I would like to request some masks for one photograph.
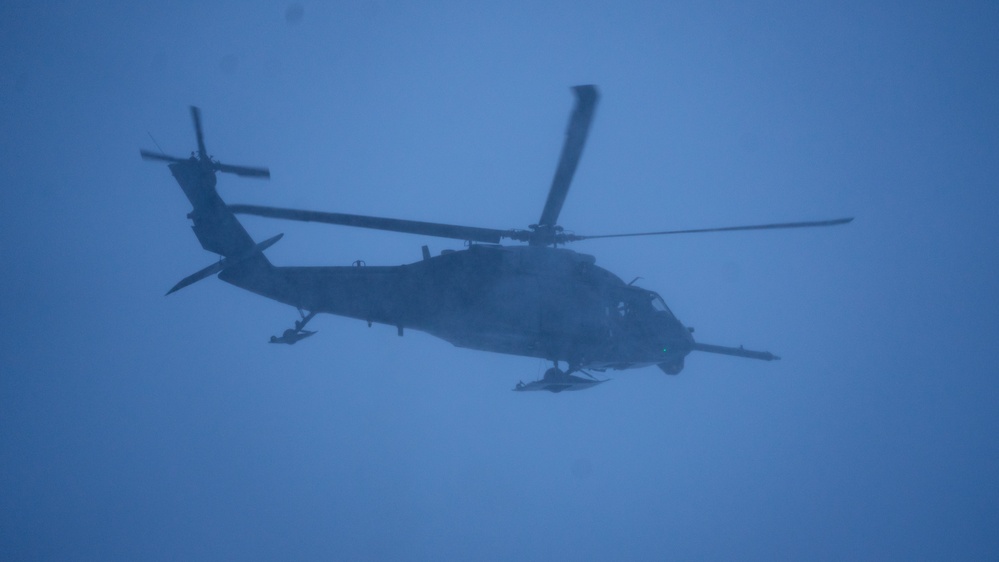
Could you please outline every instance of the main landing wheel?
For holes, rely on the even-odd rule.
[[[543,376],[543,381],[550,381],[563,379],[565,377],[566,373],[562,371],[557,367],[552,367],[545,372]]]

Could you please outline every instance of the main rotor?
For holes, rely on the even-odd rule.
[[[571,115],[558,165],[539,222],[530,226],[531,234],[527,241],[533,246],[544,246],[566,242],[564,230],[556,224],[562,208],[587,139],[599,96],[595,87],[590,84],[572,88],[577,98]]]
[[[830,226],[852,222],[852,217],[829,220],[779,223],[711,228],[601,235],[579,235],[567,232],[557,222],[586,142],[599,97],[596,87],[590,84],[572,87],[576,99],[569,121],[559,161],[539,221],[525,229],[495,229],[349,214],[290,209],[251,205],[229,205],[229,209],[234,213],[308,222],[315,222],[456,239],[472,242],[499,243],[504,239],[520,241],[536,247],[557,246],[572,242],[593,239],[676,234]],[[196,108],[192,108],[199,142],[199,158],[205,159],[199,119]],[[254,170],[249,168],[222,165],[208,158],[214,168],[221,171]],[[143,157],[174,161],[171,157],[143,152]]]

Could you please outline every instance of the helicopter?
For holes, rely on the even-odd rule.
[[[235,286],[297,308],[302,318],[270,342],[292,344],[316,333],[304,328],[318,312],[396,327],[399,337],[406,328],[425,332],[460,347],[541,359],[553,363],[541,380],[519,384],[512,390],[557,392],[589,389],[603,382],[590,373],[655,366],[670,376],[682,372],[687,355],[695,351],[770,361],[780,359],[772,353],[696,342],[690,329],[675,316],[658,293],[627,282],[597,265],[594,257],[565,248],[568,243],[603,238],[833,226],[852,222],[853,217],[828,220],[605,235],[577,235],[557,223],[586,141],[600,94],[594,85],[572,87],[575,99],[557,168],[538,222],[525,229],[495,229],[380,217],[225,203],[216,190],[218,171],[245,177],[270,178],[268,168],[223,164],[207,153],[199,108],[190,107],[198,148],[188,159],[140,149],[142,159],[164,161],[194,209],[187,215],[203,249],[221,256],[217,262],[182,279],[168,291],[168,295],[212,275]],[[445,250],[435,256],[423,245],[421,260],[398,266],[368,266],[360,260],[349,266],[274,266],[263,252],[282,238],[280,234],[257,244],[235,216],[239,214],[373,229],[462,240],[463,250]],[[523,243],[503,246],[504,239]]]

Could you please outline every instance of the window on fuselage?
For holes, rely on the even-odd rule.
[[[653,310],[648,299],[641,295],[627,294],[618,299],[614,306],[609,309],[609,312],[614,311],[615,315],[623,318],[649,315]]]
[[[655,293],[652,293],[652,307],[657,311],[662,312],[666,312],[672,316],[672,313],[661,296]]]

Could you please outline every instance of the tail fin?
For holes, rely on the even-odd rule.
[[[195,159],[169,164],[170,170],[193,206],[193,210],[187,215],[193,222],[193,230],[204,249],[228,258],[242,256],[252,251],[256,244],[226,205],[215,190],[216,179],[214,170],[208,169]]]
[[[142,150],[139,154],[145,159],[169,162],[169,169],[193,206],[188,216],[193,222],[193,231],[204,249],[223,256],[221,261],[186,278],[172,288],[171,293],[204,278],[237,264],[241,265],[240,269],[268,269],[272,267],[261,251],[277,241],[280,235],[257,245],[216,192],[217,172],[233,173],[242,176],[269,178],[270,172],[265,168],[261,168],[223,164],[211,157],[205,147],[199,109],[192,106],[191,111],[195,129],[198,148],[189,158],[181,158]]]

